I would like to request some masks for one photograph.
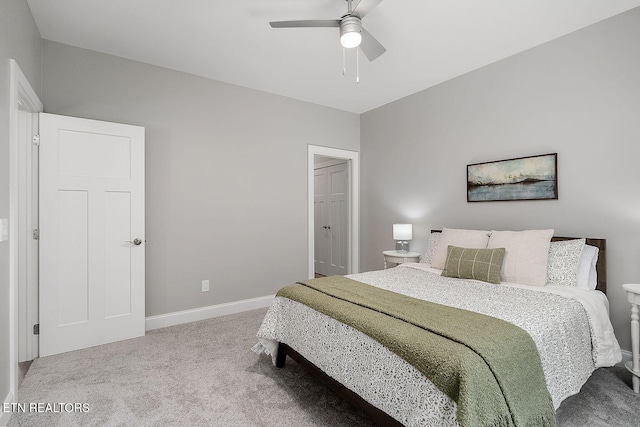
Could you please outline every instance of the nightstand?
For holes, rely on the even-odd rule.
[[[383,251],[384,259],[384,269],[387,269],[387,263],[392,262],[390,263],[400,264],[408,262],[419,262],[420,257],[420,253],[415,252],[411,252],[401,253],[395,250],[389,250],[387,251]]]
[[[632,361],[626,363],[625,366],[633,375],[633,389],[635,393],[640,393],[640,355],[640,317],[639,313],[640,297],[640,284],[623,284],[622,287],[627,293],[628,301],[632,304],[631,317],[631,330],[632,352]]]

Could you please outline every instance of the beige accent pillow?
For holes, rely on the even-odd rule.
[[[436,249],[431,260],[431,267],[442,270],[444,270],[448,246],[455,246],[467,248],[481,249],[485,249],[489,240],[490,231],[478,230],[452,229],[443,228],[442,232]]]
[[[547,282],[547,269],[549,249],[554,229],[544,230],[506,231],[492,231],[487,248],[506,248],[501,275],[502,281],[540,286],[544,286]]]

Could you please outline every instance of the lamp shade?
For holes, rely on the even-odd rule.
[[[396,240],[405,241],[412,240],[412,224],[393,224],[393,239]]]

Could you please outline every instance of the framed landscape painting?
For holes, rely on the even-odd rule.
[[[497,161],[473,164],[467,166],[467,202],[525,200],[537,200],[558,199],[557,170],[557,153],[548,154]]]

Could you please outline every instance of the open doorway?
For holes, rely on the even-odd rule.
[[[308,278],[314,278],[317,272],[323,275],[348,274],[359,272],[359,153],[351,151],[310,145],[308,150],[309,216],[309,262]]]

